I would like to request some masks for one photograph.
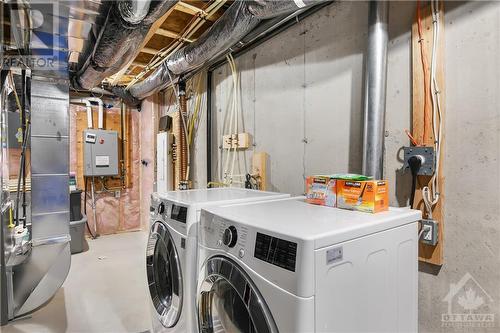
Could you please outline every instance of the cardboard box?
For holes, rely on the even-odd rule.
[[[375,213],[388,210],[388,186],[386,180],[371,180],[361,181],[341,180],[337,180],[337,207],[347,209],[365,212]]]
[[[306,202],[313,204],[328,206],[332,207],[336,207],[337,196],[336,193],[337,190],[336,185],[336,179],[329,176],[310,176],[306,178]]]

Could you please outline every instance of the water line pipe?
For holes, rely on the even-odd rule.
[[[207,161],[207,184],[212,183],[212,71],[208,69],[207,74],[207,86],[206,90],[207,98],[206,102],[207,112],[206,137]]]
[[[71,99],[70,102],[72,103],[79,104],[83,104],[86,106],[87,120],[87,127],[88,129],[92,129],[93,127],[93,121],[92,106],[89,100],[83,98],[81,99]]]
[[[98,129],[103,129],[103,120],[104,114],[103,116],[104,111],[103,102],[101,98],[93,97],[89,97],[85,99],[89,100],[87,101],[98,103]]]

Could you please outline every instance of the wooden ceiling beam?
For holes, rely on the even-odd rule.
[[[147,63],[138,61],[136,60],[135,60],[129,65],[140,67],[146,67]]]
[[[182,37],[179,33],[169,30],[161,28],[160,28],[156,31],[156,35],[157,34],[174,39],[179,39],[186,42],[190,43],[194,41],[191,39],[186,38]]]
[[[148,33],[142,42],[137,53],[135,57],[140,53],[140,50],[144,48],[149,41],[155,34],[155,33],[161,26],[168,17],[172,12],[175,6],[169,10],[159,19],[152,25]],[[135,60],[132,60],[126,65],[117,73],[115,75],[111,83],[112,85],[116,85],[120,80],[123,75],[128,71],[130,65],[146,67],[147,63],[143,65]]]
[[[203,17],[207,15],[207,13],[202,9],[187,3],[180,1],[179,1],[175,7],[176,10],[195,16],[196,15]],[[207,20],[211,21],[215,21],[218,19],[215,17],[208,17]]]
[[[161,50],[159,50],[153,48],[145,47],[140,50],[140,52],[141,52],[154,55],[156,54]]]

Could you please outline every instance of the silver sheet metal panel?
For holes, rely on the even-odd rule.
[[[32,216],[31,233],[32,247],[28,257],[20,264],[10,268],[12,273],[12,288],[13,292],[9,306],[9,318],[18,317],[39,307],[48,301],[64,282],[70,267],[69,202],[69,84],[67,77],[54,77],[54,74],[62,72],[50,71],[50,78],[43,75],[45,71],[39,70],[31,80],[31,127],[31,172],[31,208]]]
[[[100,130],[88,129],[83,132],[84,156],[84,176],[111,176],[118,175],[118,132],[107,130]]]
[[[33,174],[51,174],[49,173],[63,174],[67,173],[69,169],[69,160],[68,156],[69,146],[69,137],[38,137],[33,141],[31,146],[32,148],[31,152],[32,160],[36,160],[36,162],[31,169]]]
[[[69,129],[69,102],[68,98],[62,99],[50,96],[44,97],[32,96],[32,100],[31,100],[33,107],[40,111],[36,112],[32,112],[32,122],[34,125],[31,130],[32,136],[48,136],[57,138],[62,137],[68,137]]]

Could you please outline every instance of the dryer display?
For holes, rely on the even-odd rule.
[[[254,256],[259,259],[285,269],[290,271],[295,272],[297,249],[297,243],[292,242],[281,239],[257,232],[255,247]]]
[[[176,205],[174,204],[172,207],[171,218],[177,221],[182,223],[186,223],[187,215],[187,207]]]

